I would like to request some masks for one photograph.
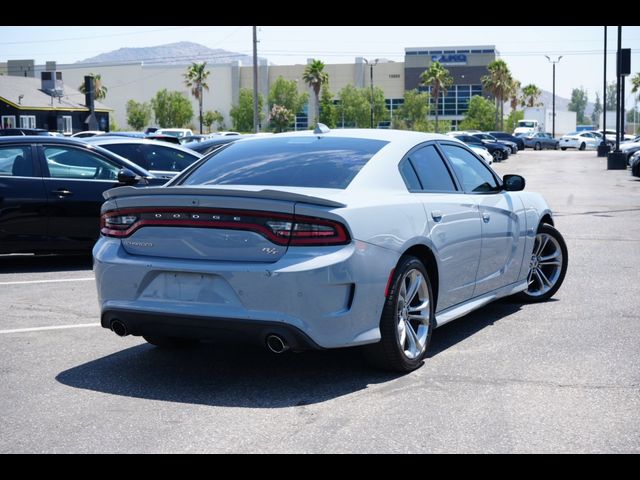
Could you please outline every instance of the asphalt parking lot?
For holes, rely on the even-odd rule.
[[[422,368],[404,377],[372,371],[355,349],[274,356],[261,349],[239,345],[204,345],[191,349],[171,352],[156,350],[137,337],[119,338],[98,326],[98,307],[89,257],[0,256],[0,452],[143,452],[316,452],[453,452],[640,452],[640,311],[638,302],[640,255],[640,181],[625,171],[606,171],[606,160],[597,158],[595,152],[524,151],[493,167],[500,173],[520,173],[527,179],[527,189],[543,193],[556,213],[556,225],[564,235],[569,249],[569,268],[565,283],[552,301],[532,306],[501,300],[434,332],[430,357]]]

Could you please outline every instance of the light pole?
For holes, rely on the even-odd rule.
[[[555,110],[555,70],[556,64],[560,62],[560,61],[563,56],[559,56],[557,60],[553,61],[549,56],[545,55],[549,62],[553,64],[553,76],[552,107],[552,137],[555,138],[555,115],[556,117]]]
[[[364,62],[369,65],[370,69],[370,87],[371,91],[370,106],[370,128],[374,129],[374,94],[373,73],[373,67],[378,64],[379,59],[375,59],[371,64],[367,59],[363,58]]]

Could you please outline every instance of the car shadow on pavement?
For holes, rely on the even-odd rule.
[[[445,325],[433,331],[428,357],[433,357],[471,336],[483,329],[492,325],[496,322],[517,312],[521,309],[522,303],[515,303],[510,299],[506,298],[490,304],[463,317]]]
[[[366,389],[368,385],[380,383],[395,379],[401,375],[376,371],[367,364],[358,349],[349,349],[276,355],[254,346],[227,344],[202,344],[188,349],[164,350],[144,344],[129,348],[61,372],[56,378],[60,383],[72,387],[122,396],[183,403],[246,408],[279,408],[315,404]]]
[[[9,273],[38,273],[62,271],[80,271],[92,269],[92,259],[91,255],[0,255],[0,274]]]

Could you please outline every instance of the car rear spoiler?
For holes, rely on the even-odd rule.
[[[129,186],[124,186],[108,190],[103,193],[103,197],[107,200],[116,199],[125,197],[153,195],[161,195],[214,196],[226,196],[250,198],[261,198],[306,203],[316,205],[338,208],[346,207],[346,204],[324,198],[284,191],[267,189],[257,190],[248,190],[220,188],[184,187],[148,187],[140,188]]]

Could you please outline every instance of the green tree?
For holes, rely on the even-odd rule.
[[[188,124],[193,117],[193,111],[191,103],[183,93],[176,91],[170,91],[164,89],[157,92],[151,103],[156,121],[161,128],[181,128]]]
[[[88,77],[89,76],[93,77],[94,89],[94,99],[98,101],[103,100],[106,96],[108,91],[107,87],[103,84],[102,79],[100,74],[89,73]],[[81,93],[86,94],[85,83],[84,85],[84,81],[78,88]]]
[[[617,99],[616,97],[617,93],[617,87],[616,82],[611,82],[607,84],[606,96],[607,94],[606,103],[606,111],[616,111],[616,107]]]
[[[313,120],[313,125],[317,124],[320,105],[320,93],[323,85],[328,83],[329,79],[328,75],[324,70],[325,64],[319,60],[313,59],[311,63],[306,66],[303,75],[303,79],[313,90],[315,98],[315,116]]]
[[[448,89],[453,83],[453,78],[447,69],[443,67],[441,63],[437,61],[433,61],[430,65],[420,76],[422,85],[429,86],[431,87],[431,97],[433,98],[435,105],[435,130],[437,134],[439,131],[438,126],[439,118],[438,107],[440,95],[445,95]]]
[[[584,112],[588,102],[588,95],[586,90],[582,87],[572,89],[571,100],[568,106],[568,110],[571,111],[576,112],[577,122],[579,124],[584,124],[585,122]]]
[[[365,128],[370,127],[371,121],[371,90],[368,88],[357,88],[352,85],[347,85],[339,92],[340,102],[338,109],[338,115],[342,120],[344,126],[360,128]],[[373,99],[374,123],[382,121],[388,118],[388,112],[385,104],[384,93],[379,87],[374,87]]]
[[[433,131],[434,128],[433,123],[428,120],[428,116],[430,107],[430,95],[425,92],[420,92],[416,89],[404,92],[404,103],[395,111],[394,115],[393,128],[420,131]]]
[[[517,126],[517,122],[524,119],[524,111],[520,110],[512,110],[507,118],[506,123],[505,132],[513,132]]]
[[[120,130],[119,129],[116,120],[112,113],[109,113],[109,131],[111,132]]]
[[[521,105],[525,107],[535,107],[540,105],[538,100],[542,92],[535,84],[529,84],[522,88],[523,96]]]
[[[516,112],[518,106],[522,100],[521,95],[521,82],[518,80],[512,78],[507,94],[510,102],[511,112]]]
[[[496,103],[496,126],[499,122],[499,130],[503,130],[504,105],[505,99],[510,89],[510,86],[513,80],[508,67],[504,60],[494,60],[486,67],[489,73],[481,78],[482,86],[494,96]],[[498,114],[500,117],[498,121]]]
[[[599,128],[599,121],[600,115],[602,112],[602,104],[598,92],[596,92],[595,97],[595,99],[594,108],[591,116],[592,124]]]
[[[633,76],[631,81],[632,83],[632,93],[637,94],[638,94],[638,100],[640,100],[640,71]]]
[[[203,122],[207,127],[210,134],[212,130],[212,125],[216,122],[218,130],[223,129],[224,121],[224,117],[219,111],[215,110],[216,111],[206,111],[203,116]]]
[[[338,114],[336,105],[334,103],[334,99],[327,84],[322,87],[320,103],[319,122],[324,124],[330,128],[335,128],[337,123],[337,118]]]
[[[269,106],[278,105],[282,106],[295,113],[299,113],[304,107],[308,100],[308,93],[298,93],[297,82],[294,80],[287,80],[280,76],[271,85],[268,98]]]
[[[199,110],[199,120],[200,132],[202,135],[203,115],[203,90],[209,91],[209,86],[207,81],[210,71],[206,70],[206,62],[200,63],[194,63],[187,68],[185,75],[184,73],[185,80],[184,82],[187,87],[191,88],[192,95],[198,100]]]
[[[495,112],[497,109],[493,102],[479,95],[474,95],[469,102],[469,107],[464,119],[459,126],[460,130],[474,130],[489,131],[495,129]]]
[[[144,102],[140,103],[132,99],[128,100],[126,105],[127,123],[132,129],[138,131],[142,129],[151,122],[152,111],[151,104]]]
[[[238,104],[233,106],[230,111],[230,115],[233,125],[233,129],[239,132],[253,132],[253,93],[251,89],[244,88],[240,90]],[[258,112],[259,122],[262,122],[264,115],[262,111],[264,103],[264,98],[259,92],[258,97]]]
[[[274,132],[279,133],[285,131],[295,118],[295,114],[289,109],[282,105],[274,104],[270,111],[269,121],[270,125]]]

